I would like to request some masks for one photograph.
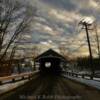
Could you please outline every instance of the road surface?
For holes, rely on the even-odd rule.
[[[13,90],[13,91],[6,94],[0,97],[0,100],[100,100],[100,91],[97,90],[93,88],[89,87],[86,86],[72,81],[60,76],[52,75],[43,75],[37,74],[39,75],[35,75],[32,80],[23,86],[20,87],[15,90]]]

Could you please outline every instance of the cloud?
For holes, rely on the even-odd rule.
[[[94,9],[98,9],[99,7],[98,1],[97,3],[95,0],[89,0],[90,7],[93,7]]]
[[[43,2],[48,4],[55,8],[64,9],[68,10],[69,11],[70,11],[76,8],[76,5],[74,4],[73,3],[71,0],[58,0],[60,1],[54,0],[41,0],[39,1],[43,1]]]
[[[68,51],[74,54],[79,55],[84,55],[88,54],[87,43],[86,38],[86,34],[84,30],[83,30],[80,32],[77,31],[78,27],[78,24],[82,18],[83,19],[88,20],[89,22],[91,21],[90,18],[95,19],[98,23],[98,32],[100,32],[99,26],[100,20],[99,22],[100,16],[100,6],[99,8],[100,1],[98,0],[30,0],[32,5],[38,8],[37,16],[34,18],[32,34],[31,32],[30,36],[25,36],[26,38],[33,37],[30,39],[32,42],[33,43],[37,43],[42,49],[45,48],[54,48],[57,50],[60,44],[65,44],[66,47]],[[94,41],[94,37],[95,33],[93,32],[92,31],[90,35],[92,39],[90,40]],[[96,48],[96,46],[93,46],[93,48]],[[79,51],[75,50],[79,48]]]
[[[52,18],[53,17],[56,21],[58,18],[59,21],[68,22],[74,22],[76,20],[80,19],[82,16],[76,12],[72,12],[64,10],[62,11],[63,10],[50,9],[49,14],[49,16],[50,14]]]
[[[35,23],[34,28],[34,29],[43,33],[44,34],[48,34],[52,36],[54,36],[58,34],[59,34],[56,30],[52,29],[54,28],[47,25],[40,23]]]
[[[27,34],[22,36],[24,37],[22,38],[27,39],[31,39],[32,38],[31,35]]]

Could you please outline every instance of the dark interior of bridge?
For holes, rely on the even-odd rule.
[[[59,74],[61,71],[61,67],[60,66],[61,60],[59,58],[51,57],[47,57],[45,58],[41,58],[40,61],[40,68],[39,68],[41,72],[51,74]]]

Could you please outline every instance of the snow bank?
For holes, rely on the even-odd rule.
[[[28,78],[27,80],[25,80],[14,83],[5,84],[0,86],[0,94],[7,92],[15,88],[16,88],[21,85],[26,84],[24,83],[28,82]]]
[[[65,77],[70,79],[75,80],[82,83],[87,85],[90,86],[94,87],[100,90],[100,81],[93,80],[87,79],[89,78],[85,79],[80,77],[74,77],[66,75],[62,75]],[[100,80],[100,78],[98,79],[96,80]],[[96,79],[96,78],[95,77],[95,79]]]

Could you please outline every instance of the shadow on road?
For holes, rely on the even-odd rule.
[[[62,77],[58,75],[54,75],[50,74],[49,75],[45,74],[37,74],[39,75],[34,76],[32,80],[23,86],[20,87],[13,91],[8,93],[1,98],[0,100],[99,100],[100,98],[100,92],[95,91],[90,89],[83,85],[72,82],[72,81]]]

